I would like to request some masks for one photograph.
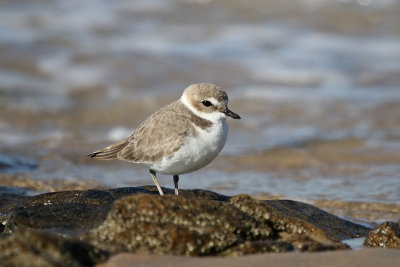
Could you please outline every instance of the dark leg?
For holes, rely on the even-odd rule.
[[[156,172],[153,170],[149,170],[152,176],[154,182],[158,190],[160,195],[164,195],[164,194],[160,186],[156,176]]]
[[[178,175],[174,175],[173,178],[175,189],[175,195],[178,195],[178,185],[179,177]]]

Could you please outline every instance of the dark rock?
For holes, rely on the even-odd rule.
[[[313,237],[317,239],[316,240],[306,235],[294,235],[290,238],[286,239],[286,242],[290,243],[295,249],[296,251],[307,252],[327,251],[330,250],[347,249],[350,247],[349,246],[343,243],[339,242],[332,242],[320,240],[318,240],[318,236],[316,235]]]
[[[102,262],[108,259],[109,253],[103,250],[97,248],[87,243],[74,238],[60,236],[44,232],[33,230],[26,230],[10,235],[0,235],[0,258],[1,266],[92,266],[97,263]]]
[[[129,251],[145,250],[159,254],[204,255],[210,255],[217,254],[226,249],[247,240],[260,240],[273,238],[276,234],[267,221],[259,223],[253,218],[240,211],[227,202],[209,200],[185,198],[172,195],[162,196],[155,196],[143,194],[139,194],[116,201],[113,208],[104,224],[94,231],[99,241],[112,242],[123,245]]]
[[[199,189],[195,189],[191,190],[179,190],[179,195],[186,198],[197,199],[211,200],[222,201],[226,201],[230,199],[230,197],[228,196],[222,195],[212,191]],[[158,194],[158,189],[154,186],[142,186],[139,188],[142,188]],[[168,195],[173,195],[175,194],[174,189],[171,189],[162,187],[164,193]]]
[[[51,229],[54,231],[64,232],[72,230],[81,232],[92,229],[98,226],[105,220],[107,215],[111,208],[114,201],[122,197],[138,193],[154,194],[158,195],[158,190],[153,186],[144,187],[134,187],[100,190],[79,190],[55,192],[43,194],[31,197],[21,195],[6,193],[0,194],[0,221],[6,221],[4,230],[10,233],[17,228]],[[211,191],[201,190],[182,190],[182,195],[188,198],[225,201],[230,198]],[[174,194],[173,190],[164,188],[166,193]]]
[[[14,201],[12,196],[3,198],[0,211],[1,219],[5,222],[0,230],[10,234],[33,229],[45,231],[50,234],[69,234],[112,253],[123,251],[144,251],[156,254],[199,255],[240,255],[252,253],[294,251],[317,251],[349,248],[341,240],[355,237],[366,236],[370,229],[339,218],[310,205],[296,201],[282,200],[259,201],[245,195],[230,197],[204,190],[180,190],[180,196],[173,195],[173,190],[165,189],[166,196],[159,196],[155,186],[139,187],[98,190],[66,191],[47,193],[31,197],[24,195]]]
[[[285,252],[294,251],[294,246],[288,242],[276,240],[259,240],[255,241],[246,241],[236,246],[229,248],[221,253],[220,256],[240,256],[248,254],[260,253],[271,252],[278,253]]]
[[[292,237],[292,239],[287,239],[286,241],[280,240],[267,240],[247,241],[236,246],[228,249],[220,255],[227,256],[241,256],[241,255],[258,253],[273,252],[277,253],[295,251],[308,252],[325,251],[329,250],[348,249],[348,246],[340,242],[336,242],[328,244],[319,242],[310,238],[306,236],[301,236],[297,235]]]
[[[26,195],[26,190],[19,188],[8,187],[4,187],[0,186],[0,233],[2,233],[5,229],[5,224],[9,211],[20,203],[27,200],[30,197]]]
[[[125,196],[140,192],[148,192],[147,190],[139,188],[119,188],[107,190],[66,191],[43,194],[27,198],[22,201],[10,211],[7,217],[5,230],[8,234],[18,229],[25,229],[29,228],[40,229],[52,229],[52,231],[66,232],[72,230],[81,232],[92,229],[100,225],[105,219],[115,200]]]
[[[400,248],[400,228],[399,223],[391,222],[385,222],[370,232],[364,242],[364,246],[372,247],[393,248]]]
[[[100,227],[93,231],[94,236],[102,243],[122,245],[126,251],[145,251],[158,254],[203,255],[239,255],[249,253],[272,251],[278,252],[294,250],[303,251],[316,251],[349,248],[339,240],[350,237],[367,236],[368,228],[342,220],[319,209],[303,203],[291,201],[258,201],[246,195],[239,195],[231,198],[227,201],[219,201],[169,195],[164,197],[139,194],[116,201],[106,220]],[[312,222],[307,221],[314,214],[318,217]],[[299,216],[303,210],[307,215]],[[346,225],[340,232],[339,227]],[[329,225],[328,220],[334,220]],[[333,223],[340,222],[338,226]]]
[[[313,206],[312,205],[296,201],[288,200],[265,200],[264,203],[266,203],[271,213],[271,219],[279,230],[282,228],[289,232],[302,231],[306,230],[307,227],[312,226],[307,232],[312,236],[314,229],[318,229],[325,233],[329,238],[342,240],[345,239],[351,239],[366,236],[371,229],[340,218]],[[297,225],[301,228],[293,228],[293,221],[294,219],[298,220]],[[307,226],[305,228],[301,222],[307,222]]]
[[[19,204],[29,199],[29,196],[28,196],[23,193],[13,193],[14,190],[3,190],[4,187],[0,187],[0,216],[6,213]]]

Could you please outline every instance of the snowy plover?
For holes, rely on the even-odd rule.
[[[160,195],[164,195],[156,176],[156,172],[164,174],[173,175],[175,194],[178,195],[178,187],[179,175],[195,171],[209,164],[219,153],[225,145],[228,133],[227,116],[237,119],[241,119],[239,115],[228,109],[228,96],[220,87],[206,83],[189,85],[185,90],[180,99],[162,108],[147,118],[134,132],[130,137],[107,147],[89,154],[90,157],[105,160],[117,159],[142,164],[148,167]]]

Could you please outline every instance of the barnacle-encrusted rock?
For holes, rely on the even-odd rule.
[[[364,236],[369,232],[367,228],[338,218],[310,205],[298,202],[284,201],[277,201],[265,202],[256,200],[246,195],[240,195],[232,197],[227,201],[217,201],[170,195],[163,196],[138,194],[117,200],[106,220],[100,227],[93,231],[94,236],[103,243],[121,245],[126,251],[145,251],[158,254],[200,255],[238,255],[250,253],[273,251],[278,252],[295,250],[302,251],[316,251],[348,248],[340,240],[346,238]],[[316,221],[306,219],[314,216],[318,217]],[[303,212],[309,213],[304,216],[297,216]],[[278,209],[274,203],[279,202]]]
[[[108,252],[91,245],[87,242],[82,241],[75,238],[62,236],[41,231],[24,229],[11,235],[0,235],[0,265],[3,266],[86,266],[92,266],[97,263],[105,261],[109,256]]]
[[[50,229],[53,231],[86,231],[94,228],[100,225],[105,219],[115,200],[125,196],[140,192],[149,192],[140,188],[117,188],[119,189],[95,190],[80,190],[64,191],[42,194],[30,197],[25,197],[15,204],[13,208],[7,207],[2,212],[0,209],[0,218],[7,218],[4,223],[5,227],[4,231],[9,234],[16,230],[31,229]],[[4,194],[1,194],[0,200],[7,200],[3,198]]]
[[[257,200],[247,195],[226,196],[205,190],[181,190],[179,196],[175,196],[173,190],[164,188],[165,196],[159,196],[156,188],[147,186],[140,188],[130,188],[79,190],[46,193],[35,196],[23,195],[19,196],[16,191],[10,195],[6,190],[0,194],[0,210],[1,228],[0,247],[5,264],[13,265],[28,265],[32,262],[40,266],[39,262],[42,257],[44,264],[64,262],[71,266],[90,265],[106,259],[109,255],[125,251],[158,254],[191,255],[215,255],[226,256],[270,252],[335,250],[348,248],[341,240],[351,238],[366,236],[371,229],[339,218],[311,205],[295,201],[285,200]],[[27,250],[27,257],[20,256],[18,251]]]
[[[145,250],[161,254],[206,255],[216,254],[230,247],[235,246],[247,240],[256,240],[269,239],[278,234],[272,228],[267,220],[260,222],[226,202],[185,198],[172,195],[160,196],[140,194],[128,197],[115,202],[114,206],[107,219],[95,232],[99,240],[123,244],[128,251]]]
[[[399,223],[391,222],[385,222],[380,225],[369,233],[367,237],[364,242],[364,245],[370,247],[396,248],[400,248],[400,228]]]

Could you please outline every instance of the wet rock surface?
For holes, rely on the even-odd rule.
[[[6,212],[9,207],[5,206],[6,209],[2,212],[0,210],[0,218],[7,216],[5,227],[5,232],[11,232],[21,229],[50,229],[61,232],[70,231],[83,231],[92,229],[100,225],[105,219],[115,200],[124,196],[141,192],[150,192],[140,188],[118,188],[120,189],[100,190],[87,190],[83,191],[79,190],[67,191],[48,193],[30,197],[22,197],[16,206]]]
[[[24,230],[11,235],[0,235],[0,258],[1,266],[92,266],[99,262],[105,261],[109,256],[108,252],[97,248],[86,242],[74,238],[61,236],[50,233],[43,232],[35,230]]]
[[[303,251],[315,251],[348,248],[339,241],[346,238],[352,238],[366,235],[370,229],[340,219],[310,205],[294,201],[258,201],[246,195],[235,196],[224,202],[211,200],[186,198],[171,195],[163,197],[140,194],[117,200],[107,219],[94,233],[99,240],[106,243],[116,243],[121,245],[128,251],[148,251],[159,254],[198,255],[240,255],[250,253],[273,251],[278,252],[298,250]],[[310,220],[314,215],[316,219]],[[299,216],[303,213],[308,214]]]
[[[262,201],[268,206],[271,213],[271,221],[273,221],[276,228],[280,229],[282,228],[289,233],[293,233],[297,231],[306,231],[307,227],[312,227],[308,234],[311,235],[324,233],[328,238],[341,240],[346,239],[350,239],[365,236],[369,229],[365,227],[359,226],[349,221],[340,218],[313,206],[305,203],[289,200],[281,200],[279,201],[269,200]],[[294,219],[297,223],[297,227],[293,225]]]
[[[400,249],[400,229],[399,223],[391,222],[386,222],[380,225],[369,233],[364,243],[365,246],[372,247],[391,248],[395,248]]]
[[[40,258],[44,258],[44,265],[67,265],[71,266],[92,265],[100,261],[104,261],[111,255],[121,252],[202,256],[234,256],[264,252],[319,251],[346,249],[350,248],[340,241],[345,239],[368,236],[369,228],[339,218],[311,205],[295,201],[285,200],[257,200],[247,195],[226,196],[206,190],[180,190],[181,196],[173,196],[173,190],[164,188],[165,196],[159,196],[155,186],[109,189],[76,190],[47,193],[29,197],[22,191],[15,190],[11,193],[4,190],[0,194],[1,205],[0,216],[2,222],[0,246],[4,252],[2,261],[14,265],[23,265],[24,260],[19,251],[27,251],[27,258],[36,265],[40,265]]]
[[[162,197],[141,194],[128,197],[116,202],[112,211],[103,225],[95,231],[95,235],[102,241],[122,244],[129,251],[144,250],[160,254],[203,255],[218,254],[225,250],[247,240],[273,239],[277,234],[268,221],[259,224],[256,218],[249,216],[233,206],[228,202],[211,201],[169,196]]]

